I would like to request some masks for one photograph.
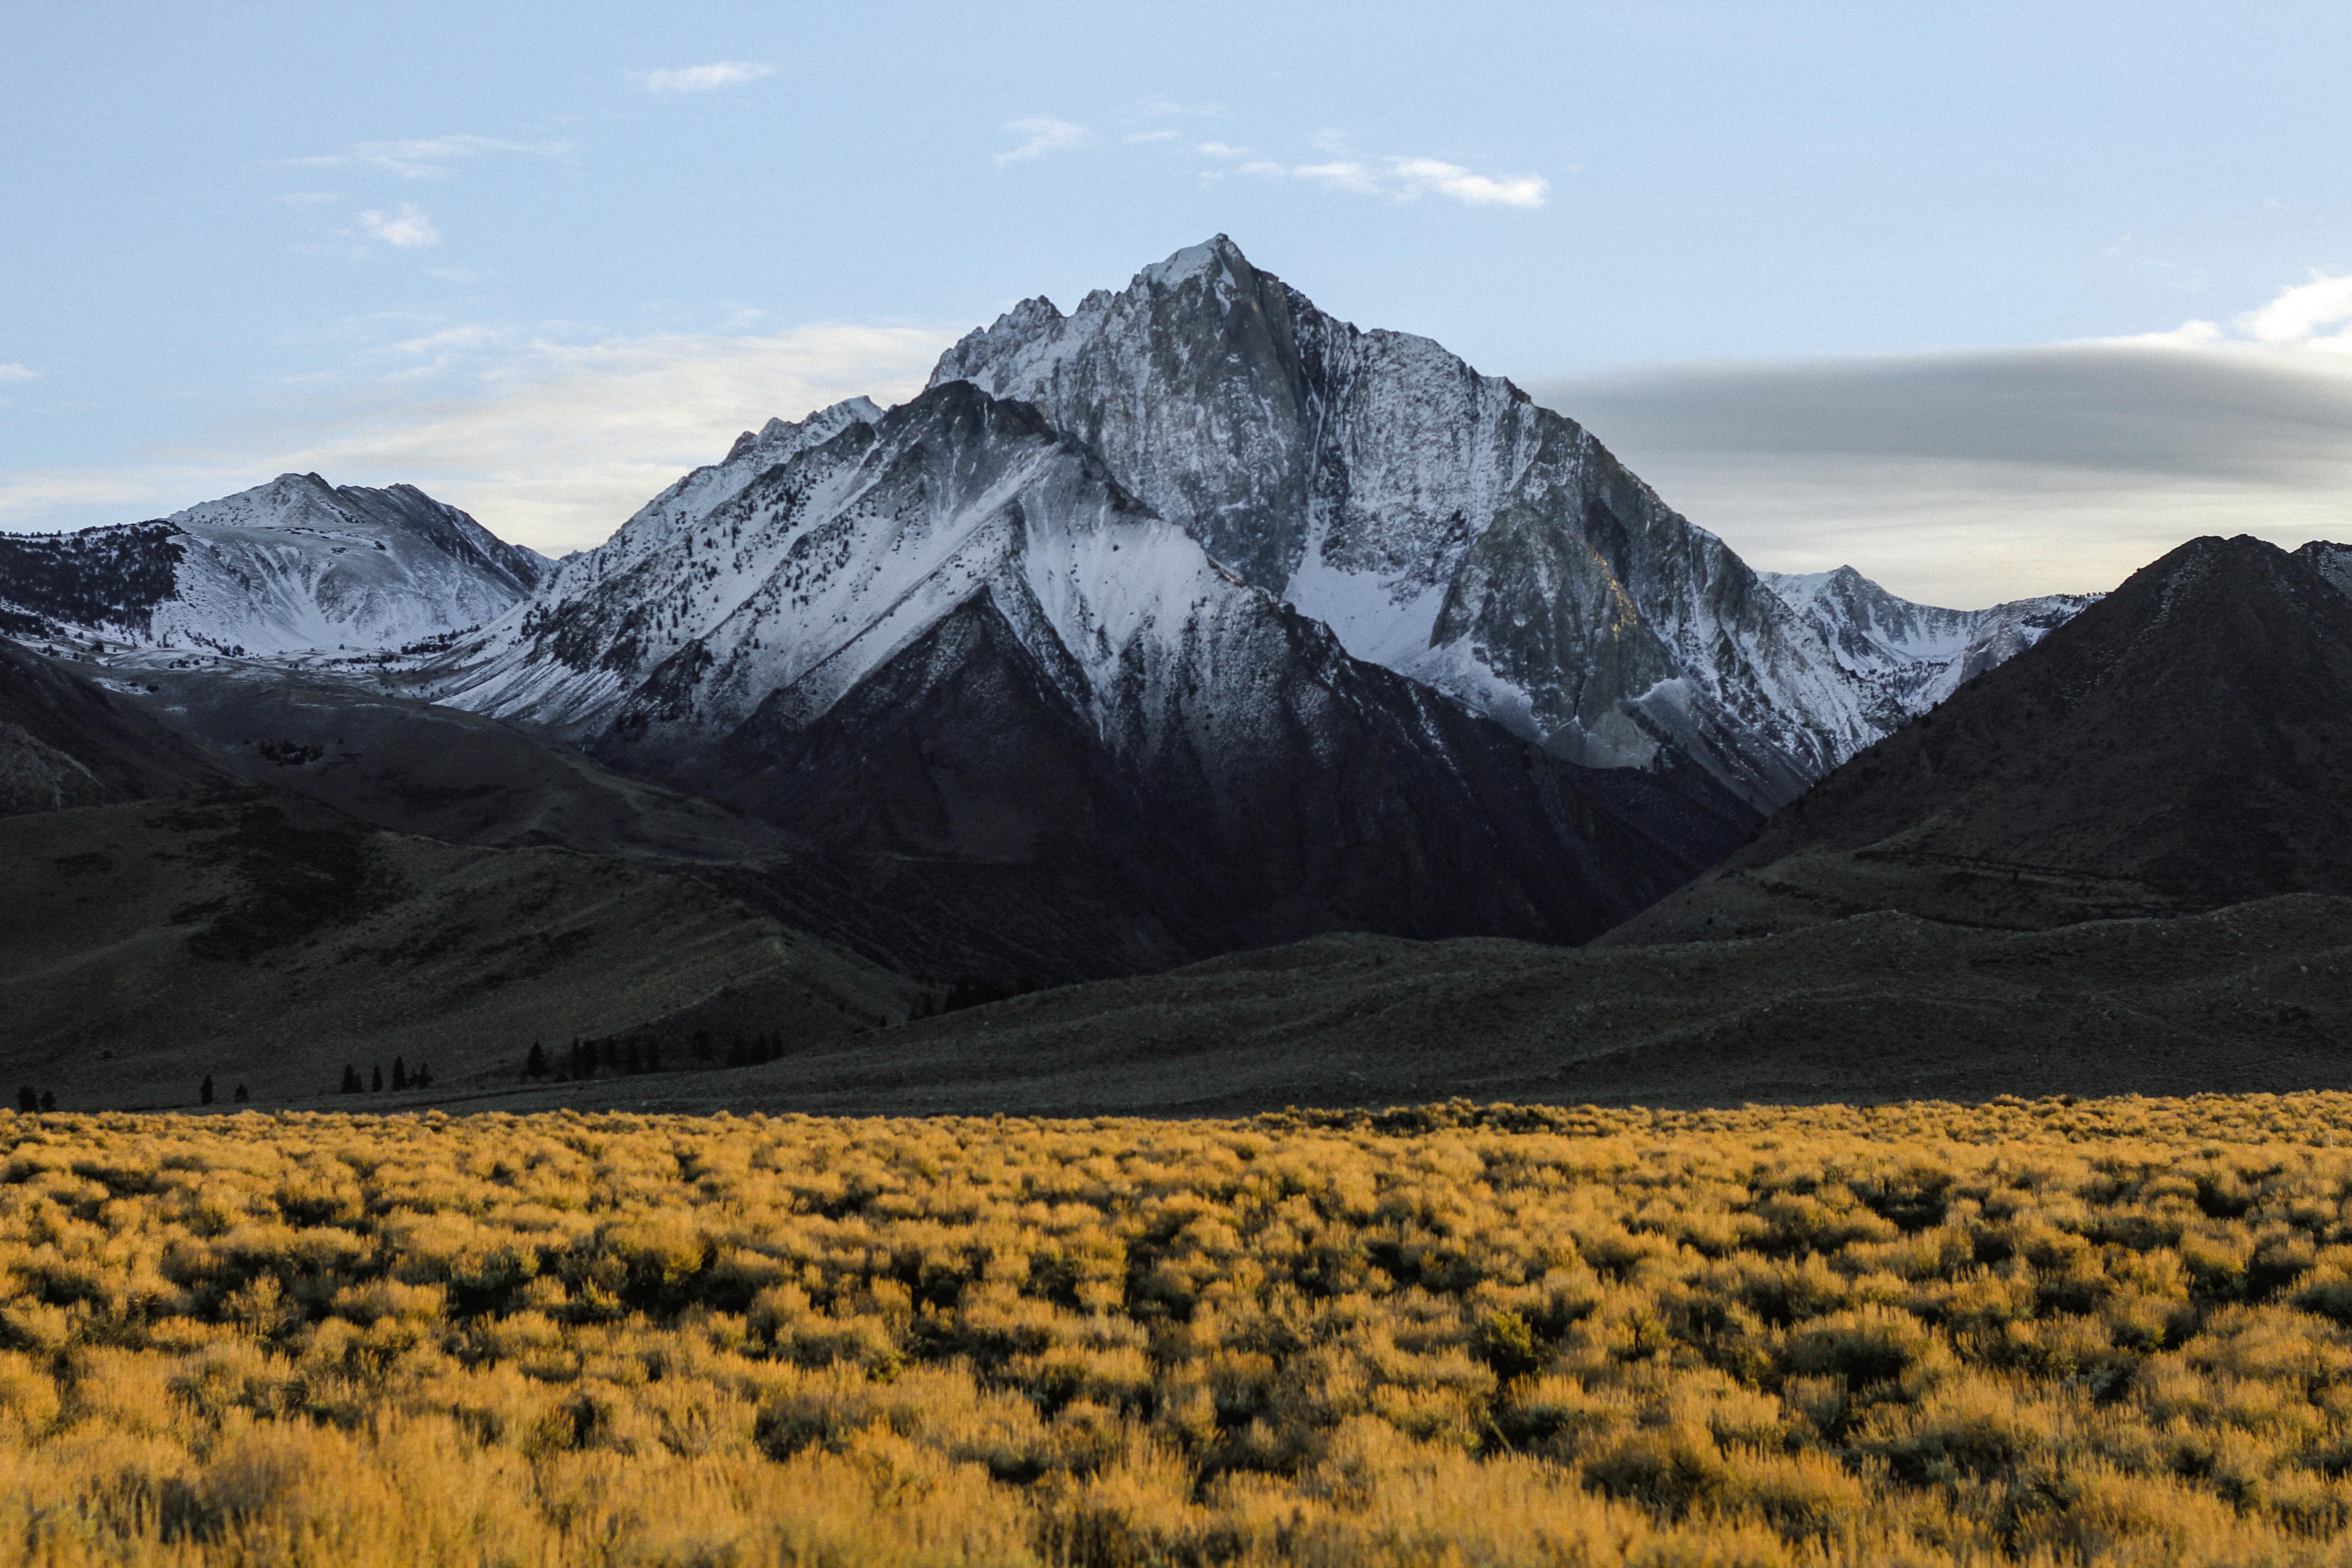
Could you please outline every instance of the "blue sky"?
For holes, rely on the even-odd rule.
[[[944,342],[1032,292],[1065,303],[1215,231],[1346,319],[1426,333],[1584,418],[1681,507],[1762,563],[1806,570],[1847,558],[1901,589],[1954,599],[2109,582],[2149,542],[2213,525],[2308,536],[2352,499],[2338,332],[2352,315],[2350,8],[2129,5],[112,5],[11,0],[0,25],[0,528],[58,528],[152,515],[302,466],[355,484],[412,479],[542,549],[593,543],[683,467],[718,456],[735,430],[858,390],[904,396]],[[1954,416],[1948,372],[1978,377],[2096,340],[2172,334],[2147,351],[2213,374],[2170,378],[2158,454],[2103,421],[2069,446],[2064,414],[2110,386],[2146,392],[2130,354],[2068,362],[2088,390],[2032,412],[1996,391],[1969,403],[1967,441],[1938,447]],[[2209,424],[2261,434],[2267,468],[2235,446],[2184,476],[2178,457]],[[1802,440],[1759,436],[1755,412],[1810,408]],[[1890,437],[1888,398],[1922,412]],[[2300,442],[2281,456],[2269,409]]]

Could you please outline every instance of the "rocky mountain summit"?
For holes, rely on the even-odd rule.
[[[151,521],[57,536],[0,536],[0,630],[26,638],[67,637],[263,657],[318,650],[390,649],[496,620],[535,588],[551,563],[535,552],[501,541],[467,514],[404,484],[383,489],[331,486],[316,474],[285,474],[269,483]]]
[[[1123,292],[1096,291],[1069,314],[1034,298],[951,348],[934,370],[933,387],[959,379],[1036,405],[1049,423],[1098,454],[1118,481],[1197,539],[1218,563],[1331,627],[1352,654],[1426,683],[1559,755],[1594,766],[1649,766],[1667,751],[1693,759],[1752,804],[1768,810],[1906,720],[1958,654],[1851,632],[1832,601],[1793,605],[1716,537],[1676,513],[1580,426],[1424,338],[1338,321],[1220,236],[1141,271]]]

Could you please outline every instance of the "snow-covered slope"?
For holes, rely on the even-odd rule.
[[[1043,298],[1026,301],[944,354],[931,384],[966,379],[996,395],[1027,400],[1099,455],[1116,477],[1241,576],[1330,626],[1351,653],[1430,684],[1561,755],[1594,765],[1648,765],[1665,749],[1689,754],[1756,805],[1775,805],[1914,712],[1891,681],[1854,669],[1814,617],[1794,610],[1716,537],[1676,514],[1577,424],[1416,335],[1359,329],[1326,315],[1221,236],[1141,271],[1123,292],[1096,291],[1066,316]]]
[[[531,592],[551,564],[533,552],[501,542],[470,517],[404,484],[383,489],[330,486],[317,475],[287,474],[264,486],[184,510],[161,521],[58,536],[0,539],[0,628],[26,636],[49,629],[151,646],[203,648],[263,657],[312,650],[391,649],[495,620]]]
[[[1188,531],[1154,513],[1029,407],[951,382],[884,415],[861,400],[763,430],[656,500],[604,546],[561,567],[530,605],[454,654],[432,689],[440,701],[560,727],[610,759],[727,797],[827,841],[992,865],[1054,865],[1144,927],[1194,931],[1139,938],[1139,963],[1342,924],[1422,933],[1489,931],[1572,938],[1649,900],[1729,843],[1753,818],[1703,775],[1653,777],[1589,772],[1549,757],[1413,682],[1349,656],[1329,630],[1219,564]]]
[[[2096,601],[2098,595],[2046,595],[1971,611],[1950,610],[1904,601],[1846,566],[1813,574],[1759,573],[1759,577],[1814,627],[1845,670],[1886,710],[1908,715],[1925,711],[1948,698],[1961,684],[2015,656]]]

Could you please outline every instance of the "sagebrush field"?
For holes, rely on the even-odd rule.
[[[1211,1123],[719,1118],[0,1116],[0,1558],[58,1563],[2339,1563],[2352,1546],[2352,1095],[1677,1113],[1452,1107]]]

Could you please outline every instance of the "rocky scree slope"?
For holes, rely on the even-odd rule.
[[[20,637],[74,637],[264,657],[315,650],[388,650],[493,621],[530,593],[551,563],[532,552],[500,541],[467,514],[404,484],[383,489],[330,486],[317,475],[287,474],[264,486],[185,509],[163,520],[57,536],[0,538],[0,630]]]
[[[1936,679],[1903,637],[1853,640],[1833,598],[1793,605],[1717,539],[1675,513],[1580,426],[1423,338],[1337,321],[1221,236],[1140,272],[1124,291],[1091,293],[1070,315],[1034,298],[948,351],[932,375],[1026,401],[1101,458],[1116,479],[1241,577],[1330,626],[1351,654],[1423,681],[1561,756],[1596,766],[1648,766],[1668,752],[1693,758],[1748,801],[1769,810],[1906,720]],[[1938,628],[1927,663],[1968,662]]]
[[[2287,892],[2352,893],[2352,599],[2301,557],[2243,536],[2194,540],[2161,558],[2015,658],[1968,682],[1939,708],[1844,764],[1713,872],[1606,939],[1612,944],[1686,941],[1785,931],[1868,910],[1892,910],[1966,924],[2036,930],[2106,917],[2179,914]]]
[[[1129,971],[1337,927],[1582,940],[1679,884],[1745,832],[1753,814],[1700,771],[1591,771],[1561,761],[1412,681],[1350,656],[1329,629],[1239,578],[1028,407],[951,381],[885,415],[861,400],[755,435],[652,503],[607,546],[566,563],[531,605],[454,657],[431,688],[438,700],[556,727],[607,762],[726,800],[835,850],[853,846],[1034,908],[1081,911],[1089,951],[1042,959],[1054,978]]]

